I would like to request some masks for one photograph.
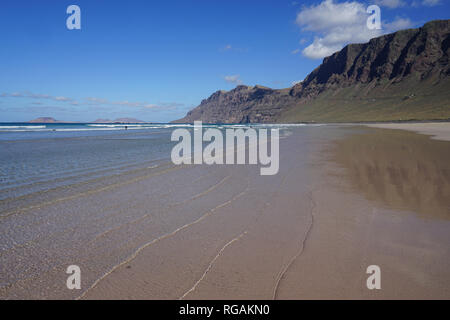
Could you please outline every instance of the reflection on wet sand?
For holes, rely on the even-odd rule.
[[[337,141],[333,153],[334,160],[345,169],[345,173],[355,191],[363,193],[367,199],[378,202],[394,209],[401,209],[414,211],[427,218],[450,219],[450,142],[433,140],[427,136],[399,130],[370,129]]]

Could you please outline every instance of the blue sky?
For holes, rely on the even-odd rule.
[[[38,1],[2,0],[0,4],[0,26],[1,38],[0,61],[0,121],[25,121],[42,116],[50,116],[60,120],[77,121],[92,121],[98,118],[134,117],[142,120],[164,122],[179,118],[218,89],[230,90],[240,83],[250,85],[258,84],[276,88],[290,87],[296,81],[300,81],[321,62],[322,57],[351,42],[365,42],[373,36],[409,27],[417,27],[430,20],[449,18],[449,0],[435,0],[311,1],[217,0],[173,1],[42,0]],[[370,3],[381,6],[382,30],[370,32],[364,29],[366,17],[365,9]],[[73,3],[81,8],[81,30],[68,30],[66,26],[66,8]]]

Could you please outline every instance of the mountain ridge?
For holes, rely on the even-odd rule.
[[[273,89],[257,85],[253,86],[240,85],[229,91],[219,90],[203,101],[183,118],[173,121],[179,123],[201,120],[206,123],[291,122],[315,122],[380,121],[450,119],[450,69],[449,64],[450,20],[435,20],[425,24],[420,28],[402,30],[375,38],[364,44],[350,44],[328,57],[301,82],[290,88],[282,89]]]

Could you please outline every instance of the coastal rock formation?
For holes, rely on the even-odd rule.
[[[256,86],[252,87],[243,85],[239,85],[234,89],[228,92],[220,90],[201,102],[200,106],[188,112],[186,117],[175,122],[191,122],[195,120],[199,120],[210,123],[239,123],[262,122],[270,122],[273,118],[281,113],[286,106],[293,105],[297,99],[289,94],[289,89],[280,90],[276,90],[261,86]]]
[[[181,119],[174,122],[187,123],[199,120],[209,123],[294,122],[309,121],[337,122],[342,121],[416,120],[429,119],[450,119],[450,69],[449,64],[450,20],[436,20],[426,24],[421,28],[404,30],[372,39],[368,43],[348,45],[341,50],[328,57],[300,83],[290,88],[277,90],[257,85],[252,87],[241,85],[230,91],[217,91]]]
[[[450,20],[436,21],[425,24],[422,28],[404,30],[372,39],[368,43],[348,45],[340,51],[324,59],[322,64],[306,77],[304,81],[294,86],[291,91],[292,95],[302,98],[308,98],[316,96],[323,91],[332,88],[349,86],[357,84],[366,84],[374,81],[387,80],[394,83],[400,82],[406,77],[411,75],[420,80],[433,76],[444,78],[450,74],[449,57],[450,29]]]

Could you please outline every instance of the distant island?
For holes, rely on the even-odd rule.
[[[308,75],[304,80],[290,88],[280,89],[273,89],[259,85],[253,86],[240,85],[229,91],[219,90],[203,101],[183,118],[173,121],[177,123],[191,123],[197,119],[207,123],[270,123],[309,122],[355,122],[378,121],[431,120],[450,120],[450,69],[449,65],[450,47],[450,20],[437,20],[426,23],[422,28],[403,30],[371,39],[368,43],[348,45],[341,50],[323,59],[323,63]]]
[[[133,118],[118,118],[114,120],[104,119],[98,119],[88,123],[109,123],[120,124],[141,123],[148,123],[148,122],[141,120]],[[32,123],[77,123],[79,122],[69,121],[65,121],[57,120],[51,117],[40,117],[29,121],[27,122]]]
[[[57,120],[51,117],[41,117],[28,121],[30,123],[72,123],[74,122],[63,121]]]

